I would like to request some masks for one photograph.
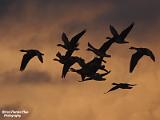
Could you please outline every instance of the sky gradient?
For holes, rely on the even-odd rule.
[[[52,120],[102,120],[106,119],[111,120],[160,120],[160,73],[159,54],[160,36],[159,32],[160,24],[160,0],[154,0],[150,1],[142,0],[140,1],[136,0],[132,1],[128,0],[121,2],[117,0],[90,0],[86,1],[60,0],[0,0],[0,61],[1,65],[0,74],[0,99],[0,109],[7,107],[14,109],[20,108],[30,110],[30,115],[22,117],[22,120]],[[125,45],[113,44],[109,50],[108,53],[112,55],[111,59],[107,59],[106,68],[113,71],[107,76],[107,81],[101,82],[91,81],[79,83],[80,77],[79,75],[72,73],[68,73],[65,80],[60,80],[62,65],[52,60],[58,51],[61,51],[63,55],[66,51],[56,46],[58,43],[62,43],[61,38],[62,32],[66,32],[69,38],[73,36],[84,29],[88,29],[86,33],[81,39],[79,48],[82,49],[74,54],[82,57],[88,61],[94,57],[94,54],[86,51],[87,43],[90,42],[97,47],[101,46],[106,39],[107,36],[111,36],[109,29],[109,25],[112,24],[120,31],[135,21],[135,26],[126,39],[131,43]],[[134,51],[127,49],[131,46],[140,47],[146,47],[152,50],[156,57],[156,62],[154,63],[146,57],[142,58],[135,70],[131,75],[129,72],[129,66],[130,58]],[[20,73],[19,68],[23,54],[18,50],[23,49],[38,49],[44,53],[44,64],[41,64],[35,57],[28,65],[26,71]],[[131,90],[117,90],[106,95],[105,92],[111,88],[111,82],[128,82],[138,84]]]

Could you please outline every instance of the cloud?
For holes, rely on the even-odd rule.
[[[1,74],[1,83],[3,83],[3,85],[12,84],[12,83],[15,84],[15,83],[18,84],[18,83],[25,84],[37,84],[44,83],[42,84],[47,83],[52,83],[52,78],[50,74],[46,72],[42,71],[39,71],[33,70],[21,72],[13,70],[12,71],[8,71]]]

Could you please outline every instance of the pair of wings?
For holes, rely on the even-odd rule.
[[[67,35],[65,34],[67,33],[62,33],[62,41],[63,41],[65,45],[70,45],[68,44],[75,45],[77,44],[78,47],[78,40],[83,36],[86,31],[87,30],[83,30],[83,31],[74,36],[69,42]]]
[[[43,63],[43,59],[42,55],[38,55],[26,53],[27,54],[23,54],[25,55],[23,56],[20,68],[20,71],[23,71],[26,67],[29,61],[35,56],[37,56],[41,63]]]
[[[137,52],[132,55],[130,63],[130,72],[134,72],[133,71],[138,62],[145,54],[146,53],[141,53],[137,51]],[[153,52],[148,49],[146,49],[146,51],[149,57],[154,61],[155,61],[155,57],[153,53],[151,53]]]
[[[134,25],[134,23],[133,23],[129,26],[119,34],[118,33],[116,29],[111,25],[110,26],[110,30],[114,37],[119,36],[121,36],[121,38],[125,39],[129,32],[130,32]]]
[[[110,47],[114,41],[111,39],[107,41],[98,49],[97,49],[92,45],[88,42],[88,47],[92,49],[97,50],[101,52],[106,53],[106,52]]]

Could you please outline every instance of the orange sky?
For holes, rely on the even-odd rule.
[[[22,120],[72,120],[102,120],[106,119],[111,120],[160,120],[160,86],[159,88],[160,81],[159,46],[160,42],[159,27],[160,29],[159,0],[153,0],[149,2],[143,0],[128,1],[121,3],[115,0],[111,0],[77,1],[68,0],[70,1],[46,0],[15,0],[11,1],[7,0],[2,0],[0,3],[0,48],[1,53],[0,58],[1,67],[0,72],[1,77],[0,78],[0,109],[5,108],[6,106],[12,109],[20,108],[29,110],[30,114],[22,118]],[[87,29],[87,31],[80,41],[80,50],[73,55],[78,55],[84,58],[88,61],[94,57],[94,54],[86,51],[87,43],[90,42],[98,48],[104,42],[106,37],[112,35],[109,31],[109,25],[112,24],[116,26],[119,31],[128,26],[131,22],[135,22],[135,26],[126,39],[131,43],[123,45],[114,44],[108,52],[112,57],[107,60],[106,67],[113,71],[107,77],[107,81],[101,82],[91,81],[79,83],[80,77],[79,75],[72,73],[68,73],[65,80],[60,79],[62,66],[58,63],[52,60],[57,52],[61,50],[64,55],[64,50],[55,46],[61,42],[61,33],[65,31],[69,38],[84,29]],[[146,57],[142,58],[135,70],[132,74],[129,74],[129,64],[131,55],[135,52],[128,49],[131,46],[146,47],[152,50],[156,57],[156,62],[154,63]],[[41,64],[35,57],[28,65],[26,71],[20,73],[19,68],[23,54],[18,51],[23,48],[25,49],[32,48],[38,49],[45,53],[44,60],[44,64]],[[128,82],[138,84],[131,90],[118,90],[105,95],[104,92],[110,88],[112,82]]]

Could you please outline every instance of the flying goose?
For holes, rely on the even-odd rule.
[[[23,56],[20,68],[20,71],[26,70],[25,69],[29,61],[35,56],[37,56],[41,63],[43,63],[43,57],[42,57],[44,54],[37,50],[32,49],[28,50],[23,50],[23,49],[19,51],[24,52],[26,53],[23,55]]]
[[[106,54],[106,52],[110,47],[114,41],[112,40],[114,39],[110,39],[107,41],[98,49],[94,47],[88,42],[88,47],[90,47],[86,50],[91,51],[94,53],[98,56],[103,57],[111,57],[111,55]]]
[[[155,62],[155,57],[151,50],[150,50],[147,48],[141,48],[131,47],[128,49],[134,49],[137,51],[132,55],[130,63],[130,73],[133,72],[134,69],[139,60],[145,55],[148,56]]]
[[[63,64],[62,76],[60,77],[65,78],[66,75],[72,65],[74,65],[74,64],[79,62],[81,58],[75,56],[71,56],[67,57],[60,54],[62,53],[59,52],[55,55],[60,59],[54,58],[56,59],[52,59],[59,62],[62,64]]]
[[[112,85],[116,85],[114,87],[109,90],[110,91],[105,92],[105,94],[111,91],[112,91],[116,90],[120,88],[121,89],[132,89],[134,85],[135,86],[137,84],[133,84],[123,83],[112,83]]]
[[[113,36],[112,38],[108,37],[106,38],[108,39],[112,39],[117,43],[121,44],[126,43],[130,43],[127,41],[125,41],[125,39],[133,27],[134,25],[134,23],[133,23],[129,26],[119,34],[115,28],[111,25],[110,26],[110,30]]]
[[[79,44],[78,42],[81,37],[83,36],[86,31],[87,30],[83,30],[83,31],[74,36],[69,42],[67,35],[64,33],[62,33],[62,42],[63,40],[64,44],[60,44],[56,45],[64,48],[65,48],[65,49],[70,51],[79,50],[79,48],[77,48]]]
[[[80,74],[83,82],[85,80],[85,76],[86,77],[94,76],[94,75],[99,69],[105,71],[107,73],[109,73],[109,71],[105,69],[105,66],[101,64],[102,62],[102,58],[99,58],[95,57],[94,59],[87,63],[84,62],[84,60],[76,61],[81,63],[77,63],[82,67],[79,69],[75,69],[73,68],[69,69],[73,72],[75,72],[79,74],[79,76]]]
[[[103,74],[97,73],[95,73],[95,74],[88,77],[87,75],[87,78],[83,81],[92,80],[101,81],[105,81],[107,79],[103,77],[107,75],[112,71],[108,71],[105,73],[101,73]]]

